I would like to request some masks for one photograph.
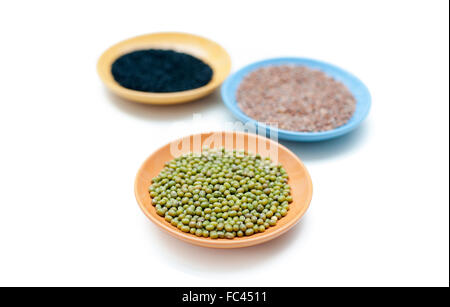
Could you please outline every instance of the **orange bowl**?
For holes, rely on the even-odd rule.
[[[231,60],[226,50],[216,43],[208,39],[195,35],[184,33],[169,32],[165,33],[155,33],[134,37],[118,43],[104,52],[99,59],[97,65],[97,70],[100,77],[103,82],[109,90],[123,98],[140,103],[165,105],[182,103],[198,99],[211,93],[224,81],[230,72],[231,68]],[[196,89],[170,93],[157,93],[138,91],[126,88],[120,85],[114,78],[111,71],[111,67],[117,58],[127,53],[144,49],[169,49],[189,54],[202,60],[212,68],[213,72],[212,80],[208,84]]]
[[[138,172],[135,183],[135,195],[138,203],[145,215],[159,227],[173,236],[187,242],[200,246],[216,248],[238,248],[256,245],[274,239],[287,231],[295,225],[308,209],[312,196],[312,183],[309,173],[299,158],[287,148],[267,138],[258,135],[238,132],[212,132],[188,136],[172,142],[162,147],[152,154],[144,163]],[[168,223],[164,218],[157,215],[155,207],[151,203],[151,198],[149,194],[149,188],[153,178],[157,176],[163,168],[165,163],[183,154],[190,152],[200,152],[204,146],[211,148],[218,148],[223,147],[228,150],[243,150],[258,153],[263,157],[269,157],[284,167],[288,174],[293,200],[287,215],[279,220],[275,226],[269,228],[263,232],[251,236],[237,237],[231,239],[215,239],[199,237],[189,233],[185,233]]]

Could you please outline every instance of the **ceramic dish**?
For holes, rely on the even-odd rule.
[[[227,52],[219,45],[212,41],[202,37],[190,34],[182,33],[153,33],[132,38],[121,42],[111,47],[102,54],[98,61],[97,68],[98,73],[101,79],[109,90],[123,98],[137,102],[149,104],[174,104],[186,102],[198,99],[209,94],[217,88],[223,82],[230,72],[231,66],[231,61]],[[159,49],[169,49],[189,54],[202,60],[212,68],[213,72],[212,80],[206,85],[196,89],[171,93],[155,93],[138,91],[125,88],[116,82],[111,72],[111,66],[117,58],[125,54],[133,51],[152,48]]]
[[[287,231],[296,224],[308,208],[312,197],[312,184],[309,173],[298,157],[287,148],[267,138],[252,134],[236,132],[220,132],[218,133],[207,133],[188,136],[163,146],[155,152],[144,162],[137,175],[135,183],[135,195],[138,203],[145,215],[160,228],[177,238],[196,245],[215,248],[237,248],[255,245],[274,239]],[[171,145],[180,144],[194,144],[194,140],[199,140],[201,145],[211,148],[224,147],[228,149],[248,150],[259,153],[263,156],[270,156],[274,161],[277,157],[278,163],[282,164],[289,176],[289,182],[293,199],[287,215],[278,221],[276,225],[261,233],[245,237],[237,237],[233,239],[215,239],[199,237],[189,233],[185,233],[170,224],[157,214],[155,209],[152,205],[149,190],[152,178],[156,177],[163,168],[165,163],[175,158],[171,151]],[[253,144],[257,144],[259,148],[274,148],[266,153],[261,150],[252,151]],[[181,151],[176,156],[190,152],[201,152],[201,146],[199,151],[188,148]],[[221,140],[206,145],[214,136],[216,140],[218,135]]]
[[[237,118],[244,122],[250,122],[257,125],[257,127],[264,129],[269,133],[273,132],[278,133],[278,138],[287,140],[309,142],[326,140],[341,136],[351,131],[360,125],[369,113],[371,102],[371,97],[367,88],[358,78],[338,67],[327,63],[315,60],[303,58],[275,58],[254,63],[243,68],[230,76],[224,83],[221,90],[222,98],[224,103]],[[254,119],[249,117],[238,107],[235,94],[243,78],[251,72],[259,68],[266,66],[278,66],[281,65],[298,65],[320,70],[330,76],[346,85],[357,100],[356,110],[351,119],[344,125],[332,130],[321,132],[298,132],[279,129],[259,123]]]

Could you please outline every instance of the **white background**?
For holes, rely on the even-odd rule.
[[[449,282],[449,69],[449,28],[448,1],[175,1],[1,1],[0,9],[0,285],[123,286],[448,286]],[[302,56],[328,61],[351,71],[366,83],[373,95],[373,107],[367,121],[354,133],[336,140],[313,144],[282,142],[299,155],[311,173],[315,191],[310,209],[298,225],[282,237],[264,245],[238,250],[216,250],[197,247],[177,240],[159,230],[141,213],[133,194],[134,177],[141,164],[156,148],[189,131],[174,131],[167,128],[174,122],[192,120],[193,113],[200,113],[205,120],[203,130],[209,130],[208,120],[218,123],[234,120],[217,93],[199,101],[179,106],[163,107],[138,105],[115,97],[106,91],[96,73],[96,60],[112,44],[132,36],[158,31],[185,31],[208,37],[223,45],[232,57],[234,71],[246,64],[266,58],[284,56]]]

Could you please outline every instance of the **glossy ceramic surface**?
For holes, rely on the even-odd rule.
[[[114,93],[126,99],[141,103],[162,105],[167,104],[174,104],[186,102],[198,99],[209,94],[217,88],[227,77],[231,69],[231,61],[227,52],[218,44],[208,39],[195,35],[184,33],[156,33],[144,35],[125,40],[111,47],[102,54],[98,61],[97,68],[98,73],[101,79],[108,89]],[[189,54],[201,59],[213,69],[213,76],[211,81],[205,86],[192,90],[170,93],[156,93],[144,92],[128,89],[116,82],[111,72],[111,66],[117,58],[125,54],[133,51],[152,48],[157,49],[169,49]]]
[[[138,203],[145,215],[159,227],[173,236],[187,242],[205,247],[220,248],[237,248],[255,245],[274,239],[287,231],[297,223],[309,207],[312,196],[312,183],[309,173],[299,158],[287,148],[267,138],[252,134],[236,132],[222,132],[218,133],[207,133],[188,136],[170,143],[157,150],[144,162],[137,175],[135,183],[135,195]],[[255,235],[244,237],[237,237],[231,240],[227,239],[215,239],[199,237],[189,233],[185,233],[170,224],[157,214],[155,208],[151,203],[151,198],[149,194],[149,188],[152,178],[156,177],[163,168],[165,163],[175,158],[171,151],[171,144],[194,144],[194,140],[199,140],[203,146],[213,148],[224,147],[228,149],[248,150],[254,148],[252,144],[257,144],[258,148],[274,148],[268,151],[262,150],[255,150],[263,156],[270,156],[273,160],[277,159],[278,163],[282,164],[289,176],[289,182],[293,199],[287,215],[278,221],[277,225]],[[210,144],[213,134],[221,136],[221,140]],[[177,156],[189,152],[200,152],[188,148],[179,152]],[[229,142],[225,141],[226,137],[233,141]]]
[[[250,122],[258,126],[259,128],[267,130],[267,133],[278,133],[278,138],[293,141],[310,142],[326,140],[341,136],[348,133],[358,127],[367,116],[369,112],[371,104],[371,96],[368,89],[358,78],[346,71],[333,65],[320,61],[303,58],[276,58],[262,61],[251,64],[241,69],[227,78],[221,89],[222,98],[224,103],[231,112],[239,119],[244,122]],[[278,66],[281,65],[298,65],[320,70],[330,76],[346,85],[357,100],[356,110],[351,119],[344,125],[332,130],[321,132],[298,132],[285,130],[267,126],[246,115],[238,106],[235,94],[243,78],[251,72],[265,66]]]

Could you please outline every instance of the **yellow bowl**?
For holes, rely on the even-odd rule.
[[[168,32],[166,33],[156,33],[139,36],[125,40],[111,47],[102,54],[98,61],[97,68],[98,73],[101,79],[108,88],[114,93],[126,99],[141,103],[162,105],[167,104],[174,104],[186,102],[198,99],[211,93],[224,81],[230,72],[231,68],[231,60],[226,50],[216,43],[208,39],[198,36],[185,33]],[[138,91],[125,88],[116,82],[111,72],[111,66],[117,58],[134,50],[153,49],[169,49],[189,54],[202,60],[212,68],[213,72],[212,80],[206,85],[196,89],[171,93],[157,93]]]
[[[312,197],[312,184],[310,176],[306,168],[297,156],[285,147],[267,138],[252,134],[237,132],[215,132],[188,136],[170,143],[157,150],[144,162],[137,175],[135,183],[135,194],[137,201],[145,215],[158,226],[172,236],[195,245],[214,248],[237,248],[255,245],[274,239],[292,228],[300,219],[308,208]],[[184,153],[201,151],[192,149],[195,143],[213,148],[224,147],[229,150],[233,149],[250,151],[261,154],[262,157],[269,156],[274,161],[276,157],[278,161],[284,167],[289,177],[289,183],[291,187],[291,193],[293,200],[287,215],[279,220],[275,226],[251,236],[237,237],[233,239],[215,239],[199,237],[189,233],[185,233],[173,226],[162,217],[157,214],[149,193],[152,178],[156,177],[164,167],[165,163]],[[180,143],[182,148],[178,154],[173,154],[173,148],[179,148]],[[273,148],[273,151],[264,151],[264,148]],[[210,144],[211,139],[217,140]]]

